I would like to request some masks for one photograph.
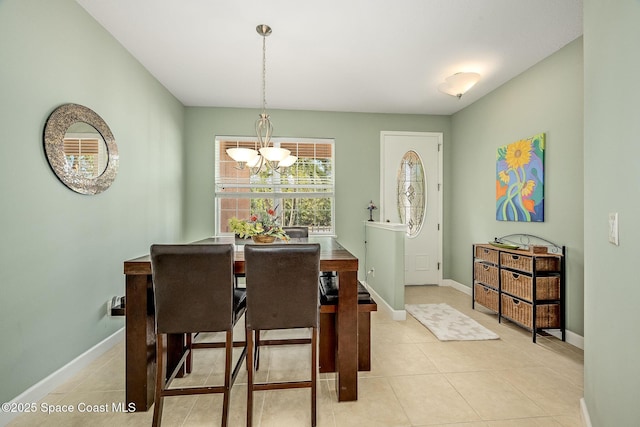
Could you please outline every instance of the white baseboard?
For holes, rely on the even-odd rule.
[[[565,330],[565,341],[570,344],[580,349],[584,350],[584,337],[576,333],[569,330]],[[468,295],[472,295],[472,291],[470,287],[464,285],[451,279],[444,279],[442,282],[442,286],[449,286],[454,288]],[[556,330],[549,330],[545,331],[552,335],[560,339],[561,339],[561,332]]]
[[[406,320],[406,311],[393,309],[386,301],[365,282],[362,282],[365,287],[369,292],[378,305],[378,310],[383,310],[387,314],[394,320],[401,321]]]
[[[573,332],[569,330],[565,330],[565,341],[570,344],[584,351],[584,337]],[[547,333],[554,336],[559,339],[561,339],[561,332],[557,330],[546,330]]]
[[[569,330],[566,330],[566,342],[573,345],[582,350],[584,350],[584,337],[580,335]]]
[[[471,288],[451,279],[443,279],[442,281],[442,285],[440,286],[447,286],[455,288],[457,290],[469,295],[472,295],[472,291]]]
[[[589,414],[588,411],[584,398],[580,398],[580,411],[581,419],[583,426],[584,427],[592,427]]]
[[[70,379],[77,373],[124,339],[124,327],[86,351],[65,365],[37,383],[10,401],[9,403],[27,403],[38,402],[55,389]],[[0,426],[5,426],[20,413],[10,413],[4,412],[0,410]]]

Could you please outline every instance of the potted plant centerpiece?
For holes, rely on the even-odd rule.
[[[251,237],[254,242],[259,243],[271,243],[277,238],[286,241],[290,239],[279,223],[279,219],[274,209],[267,209],[251,216],[249,220],[242,220],[234,217],[229,220],[229,227],[232,232],[242,238]]]

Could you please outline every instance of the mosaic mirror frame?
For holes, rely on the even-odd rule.
[[[48,161],[53,171],[61,182],[70,189],[81,194],[92,195],[100,193],[109,188],[115,179],[118,169],[119,158],[118,149],[112,133],[105,121],[96,113],[88,107],[76,104],[65,104],[56,108],[51,114],[47,120],[44,131],[44,147]],[[103,172],[95,177],[87,177],[75,170],[69,163],[64,150],[64,140],[68,129],[74,124],[80,122],[86,123],[95,129],[105,142],[107,150],[107,165]]]

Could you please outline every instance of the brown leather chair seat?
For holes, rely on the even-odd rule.
[[[338,295],[339,291],[337,278],[334,272],[323,272],[320,276],[319,281],[321,304],[336,304],[338,301]],[[374,302],[369,292],[361,282],[358,282],[358,304]]]

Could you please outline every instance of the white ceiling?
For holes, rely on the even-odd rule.
[[[267,38],[267,109],[291,109],[387,113],[452,114],[477,100],[582,35],[582,0],[270,0],[76,0],[84,8],[186,106],[260,107],[262,98],[262,40],[254,28],[259,24],[270,24],[274,33]],[[438,91],[437,86],[447,77],[460,71],[472,71],[482,74],[480,82],[459,100]]]

